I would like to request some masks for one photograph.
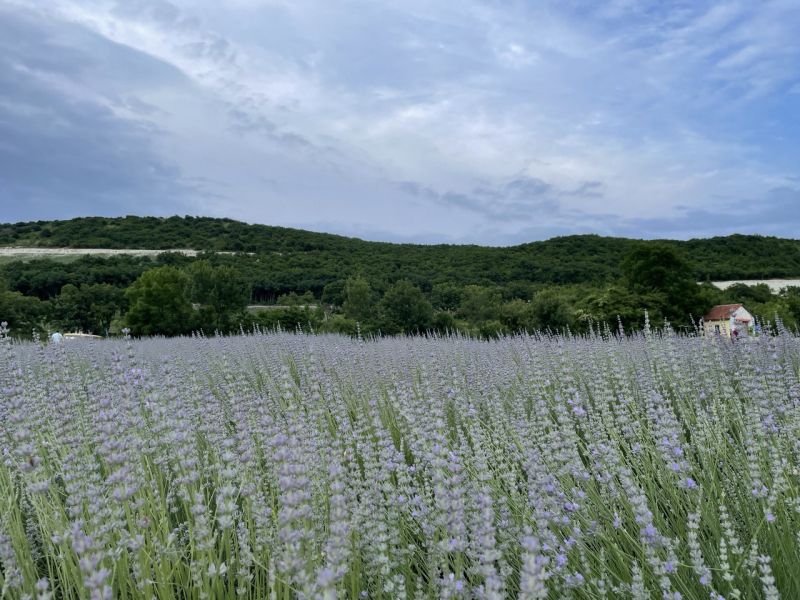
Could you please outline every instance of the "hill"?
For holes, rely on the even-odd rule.
[[[299,277],[307,282],[306,288],[320,290],[325,284],[358,270],[371,279],[410,279],[427,287],[437,282],[505,284],[514,281],[545,283],[580,283],[605,281],[618,277],[620,261],[636,240],[590,235],[566,236],[508,247],[486,247],[474,245],[430,245],[372,242],[330,234],[204,217],[175,217],[164,218],[127,216],[119,218],[91,217],[60,221],[40,221],[0,225],[0,246],[131,249],[165,250],[172,248],[189,248],[202,251],[253,253],[256,257],[239,261],[257,264],[275,274],[287,274],[295,281]],[[800,276],[800,241],[752,235],[732,235],[685,241],[663,240],[681,250],[689,257],[698,280],[778,278]],[[295,289],[291,282],[285,280],[285,287]]]
[[[768,286],[732,286],[723,291],[711,286],[695,286],[693,281],[792,278],[800,275],[800,240],[741,235],[684,241],[647,241],[591,235],[566,236],[508,247],[382,243],[295,229],[246,224],[228,219],[185,217],[126,217],[122,218],[86,218],[0,225],[0,248],[16,247],[0,263],[0,314],[20,336],[54,329],[119,332],[126,324],[137,334],[174,334],[199,329],[231,332],[243,323],[292,330],[297,327],[352,334],[458,330],[486,336],[523,330],[546,329],[585,332],[595,323],[617,324],[618,317],[630,330],[642,326],[645,308],[655,324],[667,319],[678,327],[691,328],[691,315],[702,315],[714,304],[744,302],[762,321],[800,327],[800,291],[771,292]],[[283,308],[246,315],[247,304],[272,304]],[[55,255],[37,258],[46,249],[55,249]],[[95,250],[87,255],[76,256],[76,249]],[[644,270],[638,279],[631,267]],[[22,250],[25,259],[12,258]]]

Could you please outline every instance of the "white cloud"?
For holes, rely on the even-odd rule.
[[[800,117],[785,106],[765,117],[770,105],[800,79],[800,43],[794,37],[800,16],[794,2],[719,2],[666,6],[659,2],[614,2],[590,7],[559,2],[530,3],[452,2],[346,0],[340,3],[269,0],[173,0],[43,0],[35,4],[42,13],[81,25],[116,43],[154,57],[180,71],[197,91],[193,98],[164,86],[132,89],[130,96],[153,109],[146,117],[163,132],[156,143],[188,179],[204,181],[208,191],[197,210],[269,223],[297,225],[341,222],[338,231],[395,231],[410,236],[416,231],[481,241],[487,215],[496,217],[494,238],[547,228],[546,217],[558,232],[566,221],[591,223],[603,214],[633,219],[680,218],[686,206],[702,206],[712,198],[733,203],[764,196],[791,172],[792,157],[771,156],[768,120]],[[483,212],[430,199],[470,194],[482,186],[499,190],[519,176],[542,180],[551,186],[559,211],[507,219],[510,203],[491,203]],[[426,198],[397,190],[396,181],[414,182],[434,193]],[[76,88],[67,73],[58,83],[70,97],[94,92]],[[595,194],[568,194],[588,182],[599,182]],[[113,110],[139,115],[129,102],[117,101]]]

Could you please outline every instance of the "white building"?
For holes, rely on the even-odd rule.
[[[704,331],[706,335],[721,335],[729,338],[733,334],[737,337],[751,335],[755,333],[755,320],[752,314],[745,309],[742,304],[715,305],[705,316],[703,320],[704,326]]]

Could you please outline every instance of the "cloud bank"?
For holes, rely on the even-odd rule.
[[[796,237],[800,217],[800,55],[800,5],[793,1],[741,2],[540,2],[349,0],[333,3],[305,0],[62,0],[34,1],[0,0],[0,221],[44,219],[96,214],[201,214],[336,232],[373,239],[507,244],[573,233],[679,238],[749,232]]]

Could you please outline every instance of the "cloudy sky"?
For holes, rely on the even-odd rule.
[[[800,1],[519,0],[0,0],[0,222],[94,215],[209,215],[386,240],[510,244],[572,233],[681,238],[744,232],[800,237]]]

